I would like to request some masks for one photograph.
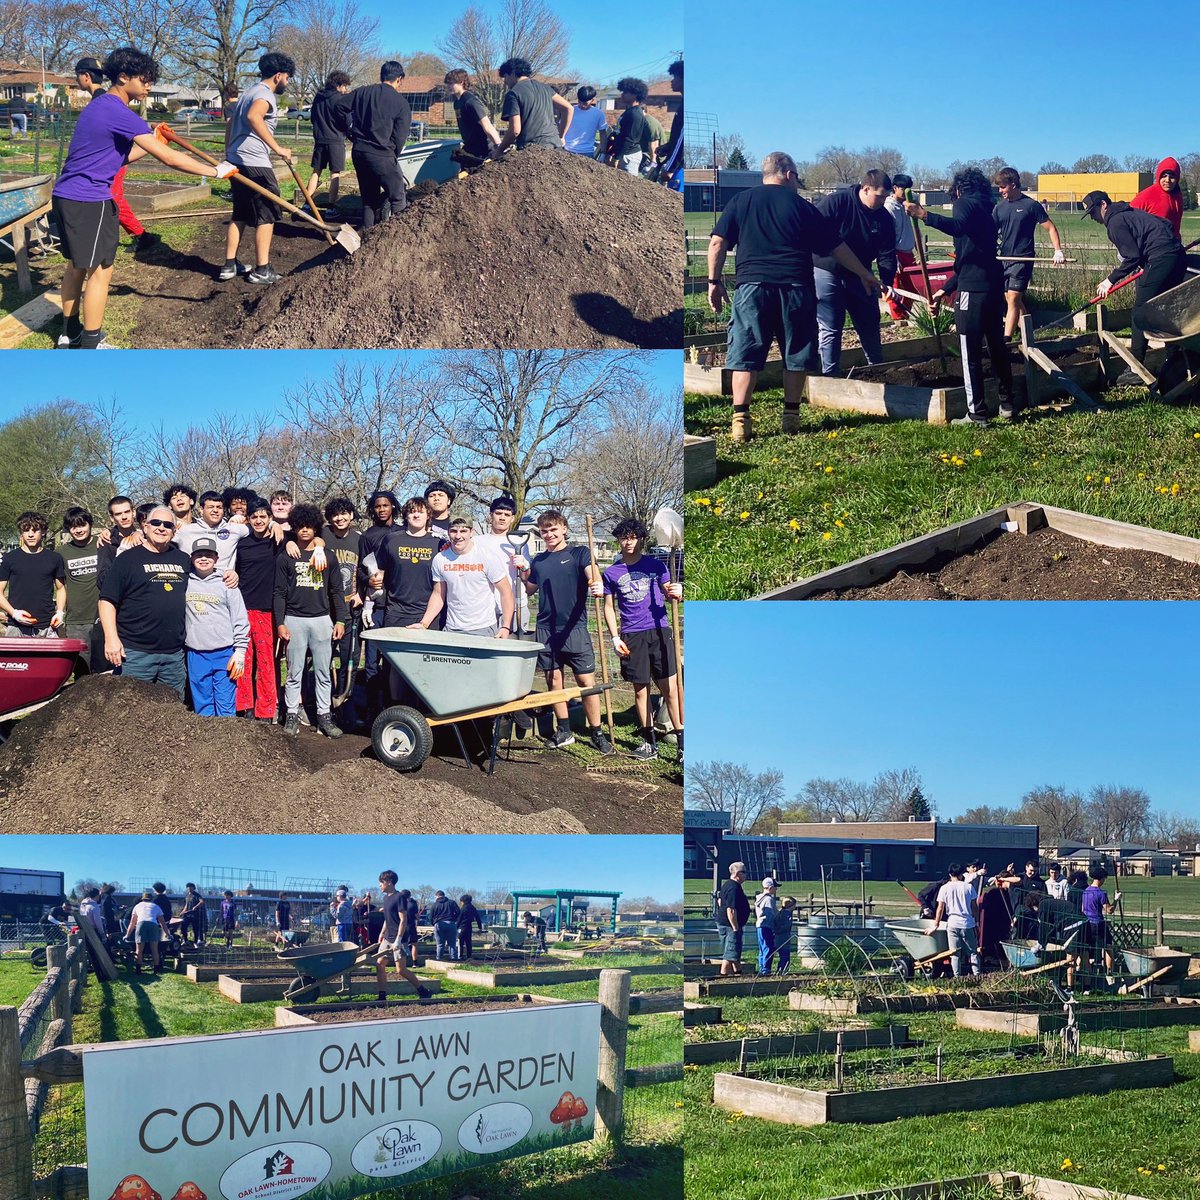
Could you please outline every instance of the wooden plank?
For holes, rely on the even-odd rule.
[[[626,1068],[625,1073],[625,1088],[633,1088],[683,1080],[683,1062],[635,1068]]]
[[[658,994],[646,993],[636,993],[630,996],[630,1012],[637,1015],[671,1012],[682,1013],[683,1005],[683,998],[682,987],[680,989]]]
[[[747,1049],[758,1058],[791,1057],[818,1054],[832,1054],[836,1051],[839,1033],[846,1051],[905,1045],[909,1039],[908,1025],[894,1025],[889,1027],[840,1030],[827,1029],[805,1034],[769,1036],[745,1039]],[[700,1064],[739,1060],[743,1038],[690,1043],[684,1044],[684,1062]]]
[[[1156,381],[1156,377],[1137,359],[1123,341],[1106,330],[1101,330],[1099,334],[1100,339],[1118,354],[1131,371],[1149,385],[1153,385]]]
[[[833,409],[844,409],[898,419],[913,419],[936,422],[942,407],[934,403],[934,389],[888,384],[871,381],[811,375],[805,381],[805,392],[808,403],[814,407]]]
[[[90,920],[84,919],[79,921],[79,927],[84,936],[90,956],[90,960],[100,978],[108,982],[114,982],[118,977],[118,973],[104,945]]]
[[[1049,528],[1102,545],[1118,548],[1142,550],[1163,555],[1185,562],[1200,563],[1200,540],[1136,525],[1049,506],[1043,506]]]
[[[33,1195],[36,1200],[88,1200],[88,1178],[87,1167],[83,1165],[65,1165],[57,1168],[46,1177],[34,1180]]]
[[[1020,318],[1019,327],[1021,351],[1025,359],[1026,402],[1031,408],[1038,403],[1039,392],[1037,375],[1033,368],[1034,363],[1031,357],[1031,352],[1034,348],[1034,336],[1032,316],[1027,313]]]
[[[61,315],[62,307],[61,293],[56,289],[47,291],[24,304],[0,320],[0,349],[14,349],[32,333],[40,332]]]
[[[716,444],[714,438],[684,435],[684,491],[702,490],[712,486],[717,480]]]
[[[83,1082],[83,1053],[90,1047],[85,1045],[65,1045],[57,1048],[21,1063],[21,1075],[27,1079],[33,1079],[52,1084],[65,1084]]]

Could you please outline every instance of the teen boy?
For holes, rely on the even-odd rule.
[[[62,627],[62,636],[81,639],[89,644],[89,665],[93,674],[107,669],[103,654],[103,637],[98,622],[98,546],[93,531],[93,516],[83,507],[70,507],[64,516],[63,527],[69,538],[58,550],[65,564],[66,609],[72,619]]]
[[[6,636],[58,637],[57,629],[65,622],[67,607],[66,570],[63,558],[55,551],[43,545],[49,522],[40,512],[26,511],[17,518],[17,526],[20,537],[18,551],[4,555],[0,562],[0,611],[8,615]]]
[[[240,590],[228,588],[217,571],[217,544],[212,537],[200,537],[191,544],[192,569],[187,581],[186,636],[188,679],[195,713],[200,716],[232,717],[236,715],[236,682],[243,674],[250,629],[246,607]]]
[[[652,678],[665,700],[672,726],[676,730],[679,759],[683,758],[683,730],[679,711],[672,627],[668,623],[666,600],[682,600],[682,585],[670,582],[666,564],[643,553],[648,528],[634,517],[622,521],[612,530],[621,548],[621,558],[604,572],[598,588],[593,584],[593,594],[604,594],[604,618],[620,661],[621,676],[634,688],[634,701],[642,740],[632,753],[638,759],[653,759],[657,755],[649,703],[649,685]]]
[[[159,141],[147,123],[128,106],[145,99],[158,76],[159,65],[147,55],[129,46],[112,51],[101,68],[111,83],[109,90],[91,100],[79,115],[67,154],[53,191],[53,213],[62,237],[62,250],[68,262],[62,281],[63,327],[57,344],[60,349],[113,349],[103,338],[102,326],[119,236],[117,207],[112,197],[113,179],[124,164],[148,153],[173,169],[195,175],[225,179],[235,170],[227,161],[215,167],[174,150]]]
[[[486,158],[492,148],[499,145],[501,138],[489,116],[487,108],[476,94],[469,89],[470,75],[459,67],[446,73],[444,83],[453,98],[455,115],[464,152],[476,158]]]
[[[349,96],[351,77],[343,71],[335,70],[328,75],[324,86],[314,99],[311,109],[311,121],[314,143],[308,191],[314,199],[323,169],[329,168],[330,176],[326,216],[335,219],[341,176],[345,169],[345,142],[350,129],[350,105]]]
[[[547,549],[536,556],[530,566],[519,571],[528,595],[538,594],[536,638],[544,647],[538,658],[538,668],[544,671],[549,690],[562,689],[565,669],[570,668],[579,687],[590,688],[595,684],[595,655],[587,625],[587,607],[590,586],[601,578],[587,546],[568,546],[569,531],[566,518],[559,510],[547,509],[538,517],[538,528]],[[589,695],[582,700],[591,746],[605,756],[615,751],[602,729],[600,695]],[[570,730],[568,705],[564,702],[553,706],[558,731],[550,732],[546,743],[553,748],[562,748],[576,741]]]
[[[271,514],[268,500],[256,496],[248,504],[248,534],[237,543],[235,566],[239,579],[239,588],[247,610],[249,636],[244,671],[237,681],[235,706],[238,712],[247,714],[262,722],[273,722],[277,713],[277,685],[273,659],[274,631],[272,608],[279,543],[271,532]]]
[[[386,1002],[386,970],[389,959],[394,963],[398,975],[414,987],[420,999],[428,999],[432,994],[407,967],[404,946],[409,929],[408,913],[401,894],[396,890],[397,874],[391,869],[380,872],[379,881],[383,895],[381,903],[383,926],[378,943],[379,954],[376,960],[376,967],[379,1002]]]
[[[992,212],[999,232],[1001,257],[1033,258],[1035,249],[1034,229],[1040,225],[1047,233],[1053,247],[1053,265],[1060,266],[1065,260],[1057,228],[1041,204],[1021,191],[1019,171],[1007,166],[995,173],[994,180],[1001,197]],[[1024,304],[1024,295],[1032,278],[1033,262],[1004,262],[1005,296],[1007,306],[1004,329],[1006,338],[1011,338],[1021,318],[1028,311]]]
[[[440,613],[445,610],[445,631],[483,637],[508,638],[511,629],[513,606],[512,590],[507,578],[507,565],[491,551],[474,544],[472,527],[466,518],[451,518],[449,529],[450,547],[434,556],[432,567],[433,589],[423,615],[413,627],[428,629],[435,623]],[[498,624],[493,589],[499,597],[502,612]]]

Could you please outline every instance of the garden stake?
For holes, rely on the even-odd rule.
[[[917,218],[911,217],[915,240],[915,248],[933,320],[932,324],[937,347],[940,369],[944,376],[947,370],[944,350],[940,331],[937,326],[936,315],[932,303],[932,292],[924,246]],[[912,189],[905,189],[905,199],[912,203]]]
[[[598,597],[594,597],[600,660],[602,672],[602,681],[605,686],[603,695],[610,741],[615,745],[615,733],[611,701],[608,686],[610,681],[608,663],[602,631],[603,627],[602,602]],[[589,549],[593,566],[599,571],[597,559],[592,517],[589,513],[586,517],[586,525]]]

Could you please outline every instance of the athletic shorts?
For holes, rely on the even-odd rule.
[[[162,939],[161,928],[157,921],[138,921],[135,930],[135,943],[142,944],[159,943]]]
[[[117,206],[114,200],[82,201],[56,196],[52,197],[52,211],[60,231],[63,245],[61,251],[75,269],[89,270],[98,266],[107,268],[114,262],[120,231]]]
[[[378,945],[378,957],[384,957],[390,953],[395,965],[401,967],[407,966],[407,960],[405,950],[405,944],[397,937],[396,942],[390,942],[381,936]]]
[[[757,372],[763,369],[773,342],[779,342],[784,368],[789,371],[820,371],[816,303],[814,292],[804,285],[753,283],[738,283],[733,296],[726,365],[729,370]]]
[[[1101,951],[1113,944],[1112,934],[1107,921],[1101,922],[1092,922],[1088,921],[1085,935],[1085,946],[1094,950]]]
[[[1005,291],[1025,292],[1031,280],[1034,263],[1007,263],[1004,270],[1005,286]]]
[[[543,650],[538,654],[537,669],[547,671],[557,668],[570,669],[578,675],[595,673],[596,666],[593,645],[585,624],[579,623],[565,637],[560,633],[551,633],[540,627],[535,634],[537,640],[543,643]]]
[[[330,143],[315,142],[311,162],[311,166],[314,172],[319,172],[327,168],[334,174],[339,174],[345,171],[346,150],[344,141]]]
[[[628,657],[622,658],[620,666],[620,675],[628,682],[637,686],[648,685],[652,680],[665,679],[676,673],[672,630],[667,626],[655,629],[636,631],[623,635],[623,639],[630,652]]]
[[[233,207],[232,218],[234,223],[255,227],[278,222],[280,210],[276,205],[255,191],[238,183],[235,177],[231,182]],[[272,168],[238,167],[239,174],[280,196],[279,183]]]

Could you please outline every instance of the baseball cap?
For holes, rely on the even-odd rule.
[[[76,75],[84,73],[91,73],[102,74],[103,69],[101,63],[94,57],[83,57],[75,64],[74,71]]]
[[[1090,217],[1093,211],[1098,209],[1102,203],[1111,203],[1111,199],[1107,193],[1101,190],[1093,190],[1085,195],[1081,202],[1083,209],[1083,219]]]
[[[194,557],[199,553],[208,552],[214,557],[218,557],[217,545],[215,539],[207,537],[199,537],[193,543],[189,554]]]
[[[762,880],[762,886],[764,889],[777,887],[776,882],[772,877],[767,877]]]

